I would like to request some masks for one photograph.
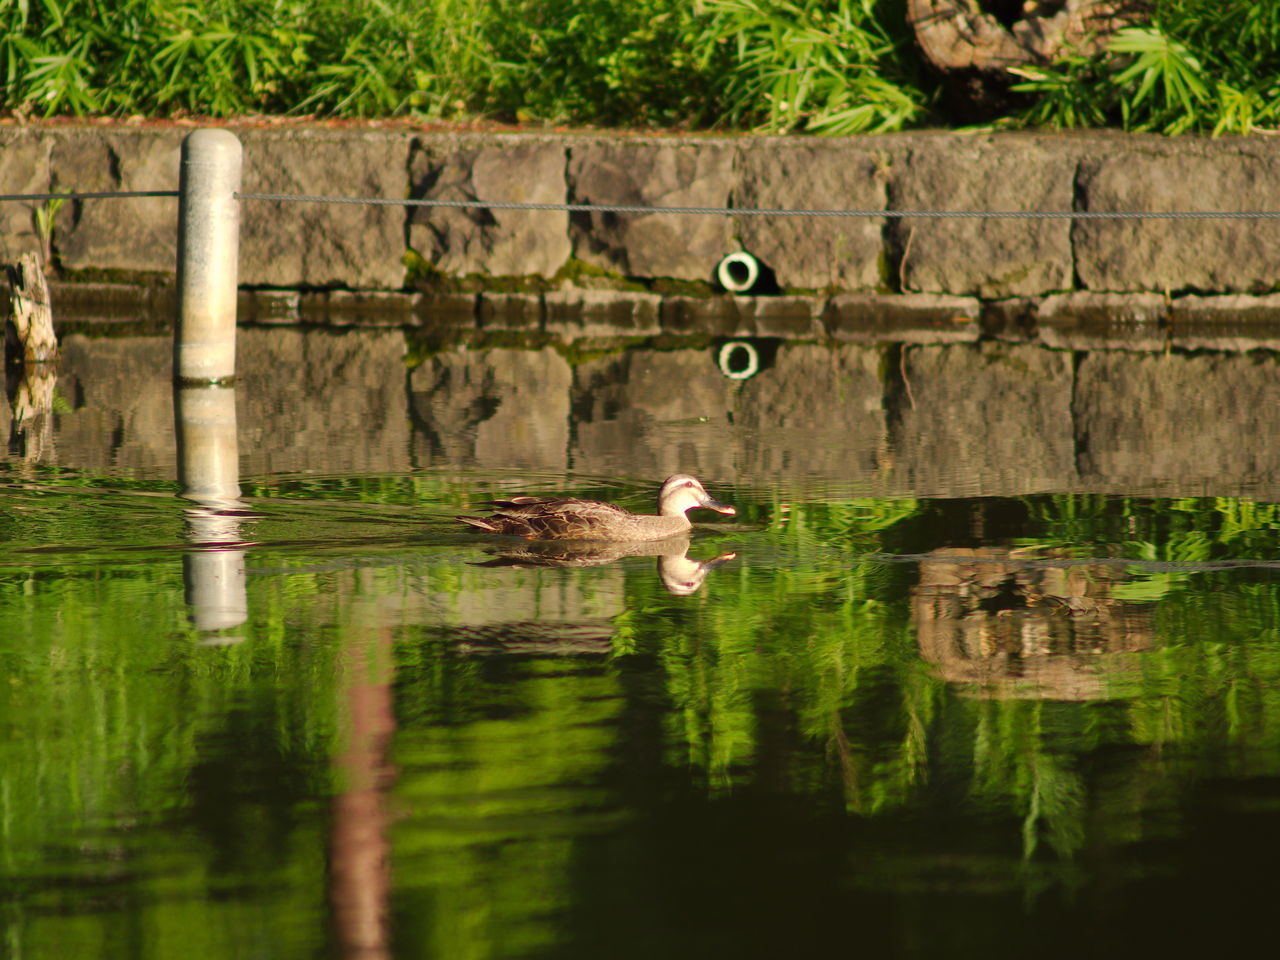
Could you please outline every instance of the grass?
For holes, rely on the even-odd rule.
[[[516,123],[640,128],[749,130],[846,135],[949,122],[939,111],[941,80],[922,63],[906,22],[904,0],[310,0],[0,0],[0,110],[19,117],[75,116],[224,117],[259,114],[360,118],[411,117],[427,120],[489,119]],[[1119,32],[1103,55],[1089,58],[1070,53],[1054,64],[1019,70],[1001,125],[1070,127],[1109,126],[1166,132],[1270,133],[1280,126],[1280,3],[1245,0],[1152,0],[1149,22]]]

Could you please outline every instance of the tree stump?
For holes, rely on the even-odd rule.
[[[17,264],[6,267],[11,293],[11,332],[6,323],[5,338],[5,386],[11,409],[9,440],[9,454],[19,461],[34,462],[52,457],[54,436],[51,416],[56,380],[53,361],[57,354],[57,342],[53,327],[50,295],[41,262],[36,253],[22,255]]]
[[[942,71],[969,70],[997,72],[1019,67],[1048,64],[1070,50],[1088,57],[1101,52],[1112,34],[1139,21],[1147,5],[1145,0],[1028,0],[1022,6],[1023,17],[1007,26],[977,0],[908,0],[908,19],[925,57]],[[987,0],[984,6],[994,8],[993,0]]]
[[[16,266],[6,267],[11,293],[11,321],[16,332],[20,351],[20,360],[24,363],[43,363],[55,360],[57,353],[57,341],[53,326],[51,301],[44,271],[36,254],[23,254]]]

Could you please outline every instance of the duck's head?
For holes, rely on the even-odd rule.
[[[659,513],[665,516],[680,515],[691,509],[700,507],[713,510],[726,515],[736,515],[735,507],[718,502],[709,496],[700,482],[690,475],[679,474],[670,477],[664,482],[658,496],[658,505]]]
[[[689,558],[685,552],[678,555],[663,555],[658,558],[658,571],[661,583],[668,592],[677,596],[687,596],[696,592],[712,570],[736,557],[735,552],[727,552],[705,561],[700,561]]]

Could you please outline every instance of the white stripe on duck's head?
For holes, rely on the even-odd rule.
[[[692,508],[707,508],[726,515],[736,515],[735,507],[719,502],[710,497],[701,483],[693,476],[682,474],[670,476],[663,484],[658,495],[658,513],[664,516],[674,516],[681,515]]]

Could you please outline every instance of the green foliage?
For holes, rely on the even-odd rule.
[[[575,3],[547,3],[534,0],[499,0],[495,3],[475,5],[484,9],[483,48],[474,55],[488,81],[468,106],[503,117],[556,123],[585,122],[612,125],[707,125],[715,120],[714,104],[709,101],[709,79],[723,59],[699,45],[704,27],[693,4],[661,0],[634,0],[625,4],[607,0],[581,0]]]
[[[276,0],[264,4],[241,0],[129,1],[111,5],[89,0],[0,1],[0,67],[7,109],[29,114],[198,114],[225,116],[257,112],[372,117],[412,114],[434,117],[486,115],[509,120],[674,125],[709,122],[715,117],[706,95],[708,74],[718,58],[695,50],[693,42],[704,26],[691,5],[671,0],[551,4],[529,0],[436,0],[423,4],[400,0]]]
[[[704,0],[712,16],[711,39],[734,44],[734,62],[726,83],[724,109],[728,122],[775,132],[802,130],[838,135],[899,129],[922,113],[923,95],[908,82],[900,50],[903,39],[890,34],[890,11],[901,14],[900,4],[858,0]]]
[[[1050,67],[1016,71],[1027,80],[1013,90],[1035,96],[1035,102],[1020,115],[1022,123],[1066,127],[1102,126],[1115,123],[1134,131],[1229,133],[1246,134],[1274,127],[1280,120],[1280,5],[1239,0],[1155,0],[1150,26],[1122,29],[1112,38],[1104,55],[1091,59],[1072,52]]]
[[[53,260],[53,236],[57,213],[66,202],[65,198],[60,197],[43,202],[33,208],[33,218],[43,263],[48,266]],[[71,191],[59,191],[67,194]]]
[[[641,127],[730,128],[840,135],[899,129],[924,120],[941,80],[930,80],[911,37],[903,0],[582,0],[573,4],[540,0],[270,0],[264,4],[233,0],[0,0],[0,108],[23,115],[239,115],[260,113],[354,117],[400,116]],[[1242,0],[1154,0],[1150,23],[1121,30],[1100,57],[1069,51],[1054,65],[1014,70],[1022,79],[1013,89],[1031,102],[1006,122],[1065,127],[1120,125],[1137,131],[1243,133],[1276,128],[1280,120],[1280,5]]]

